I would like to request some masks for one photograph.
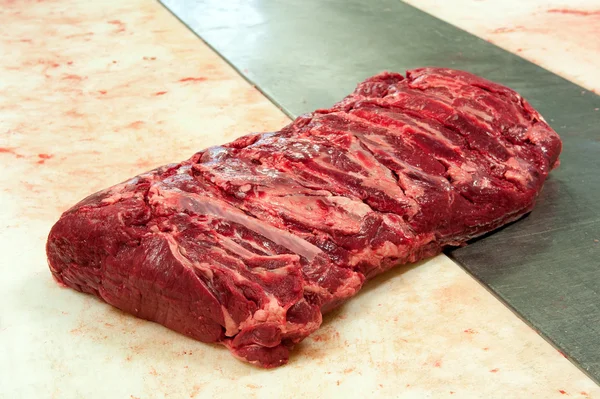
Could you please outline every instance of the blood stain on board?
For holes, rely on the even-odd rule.
[[[140,345],[132,345],[128,348],[132,351],[132,354],[138,354],[142,353],[145,349],[144,346]]]
[[[77,327],[70,330],[69,332],[74,335],[80,335],[85,333],[84,329],[85,329],[86,326],[82,323],[84,322],[79,322],[79,323]]]
[[[192,387],[192,391],[190,393],[189,397],[192,398],[196,397],[200,391],[202,387],[202,385],[196,384]]]
[[[141,169],[150,169],[154,164],[151,159],[145,158],[139,158],[135,163],[136,168]]]
[[[52,154],[41,153],[37,155],[39,159],[37,162],[37,164],[44,164],[46,160],[53,158],[55,156]]]
[[[87,38],[88,39],[84,41],[88,41],[90,40],[90,36],[92,36],[96,33],[92,32],[87,32],[83,33],[79,33],[65,36],[65,39]]]
[[[112,25],[115,25],[117,29],[115,33],[120,33],[125,31],[126,29],[125,30],[126,24],[119,20],[111,20],[107,22]]]
[[[146,123],[140,120],[139,120],[131,123],[126,126],[128,128],[136,129],[140,129]]]
[[[203,77],[187,77],[179,80],[179,82],[199,82],[206,81],[207,79]]]
[[[154,93],[154,96],[161,96],[167,93],[167,91],[161,91]]]
[[[492,31],[492,33],[500,34],[501,33],[508,33],[525,30],[525,27],[521,25],[518,26],[509,28],[510,27],[504,27],[498,28]]]
[[[561,390],[557,390],[563,395],[568,395],[568,394],[565,390],[559,389]]]
[[[7,147],[0,147],[0,153],[5,153],[14,155],[17,158],[24,158],[24,156],[16,152],[15,149]]]
[[[64,115],[67,116],[74,118],[80,118],[85,116],[86,115],[74,109],[72,109],[70,110],[65,112]]]
[[[311,338],[315,341],[318,342],[326,342],[332,339],[337,339],[341,338],[339,332],[335,331],[331,331],[328,329],[316,334]]]
[[[324,341],[328,340],[327,339],[327,337],[322,335],[317,334],[313,336],[312,339],[317,342]]]
[[[588,11],[584,10],[568,9],[551,9],[546,12],[550,13],[567,14],[573,15],[584,16],[600,15],[600,10]]]
[[[66,75],[61,79],[65,80],[82,81],[84,78],[81,76],[74,74],[70,74]]]
[[[464,332],[464,333],[471,334],[477,334],[477,331],[474,330],[470,328],[469,329],[465,329]]]
[[[439,360],[435,361],[435,362],[433,366],[437,368],[441,368],[442,364],[443,363]]]
[[[322,364],[322,360],[326,357],[330,351],[325,350],[314,345],[310,345],[306,342],[302,342],[302,343],[298,345],[296,351],[291,355],[301,358],[307,358]]]
[[[496,373],[500,370],[497,368],[493,368],[495,369],[491,369],[490,372],[492,373]]]

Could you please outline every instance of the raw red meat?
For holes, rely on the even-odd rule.
[[[180,164],[167,165],[90,196],[63,214],[48,236],[47,251],[51,271],[58,281],[82,292],[90,293],[129,313],[147,319],[204,342],[221,342],[238,358],[268,368],[286,363],[291,348],[319,327],[323,315],[357,293],[366,280],[394,266],[436,255],[445,247],[458,245],[529,213],[549,171],[558,164],[561,142],[558,136],[523,98],[510,89],[465,72],[427,67],[407,72],[407,77],[394,73],[382,73],[361,83],[355,92],[331,108],[301,116],[279,132],[248,135],[228,144],[203,150]]]

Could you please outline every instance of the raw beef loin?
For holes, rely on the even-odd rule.
[[[201,151],[182,163],[166,165],[88,197],[63,214],[50,232],[47,247],[50,268],[56,280],[76,290],[93,294],[124,311],[155,322],[203,342],[220,342],[238,358],[266,368],[286,364],[290,349],[320,326],[323,314],[355,295],[367,280],[393,266],[433,256],[447,246],[456,246],[529,213],[549,171],[557,166],[562,141],[537,112],[514,91],[465,72],[438,68],[408,70],[406,78],[396,73],[381,73],[359,84],[355,92],[331,108],[301,116],[278,132],[246,135],[233,142]]]

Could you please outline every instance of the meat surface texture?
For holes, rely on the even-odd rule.
[[[186,161],[162,167],[87,197],[62,215],[51,231],[46,246],[51,272],[58,281],[81,292],[90,293],[124,311],[158,323],[200,341],[221,343],[242,360],[267,368],[286,364],[291,348],[321,326],[322,315],[356,294],[368,279],[394,266],[433,256],[448,246],[457,246],[529,213],[549,171],[557,166],[562,141],[537,112],[517,92],[465,72],[438,68],[424,68],[408,71],[405,77],[396,73],[381,73],[359,84],[356,91],[331,108],[303,115],[278,132],[246,135],[231,143],[202,150]]]

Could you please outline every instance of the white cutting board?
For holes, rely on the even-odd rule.
[[[444,255],[421,264],[398,268],[372,281],[356,298],[326,318],[322,328],[298,347],[287,366],[267,371],[239,362],[221,347],[196,342],[159,326],[124,314],[93,298],[58,286],[50,276],[43,249],[47,233],[62,211],[88,194],[158,165],[187,158],[196,150],[254,131],[273,130],[287,123],[287,118],[155,2],[136,0],[124,5],[116,0],[94,3],[59,0],[30,7],[17,1],[2,7],[0,27],[12,34],[0,37],[0,51],[15,54],[0,64],[0,214],[0,268],[0,398],[77,398],[348,397],[451,398],[480,397],[600,397],[600,388]]]

